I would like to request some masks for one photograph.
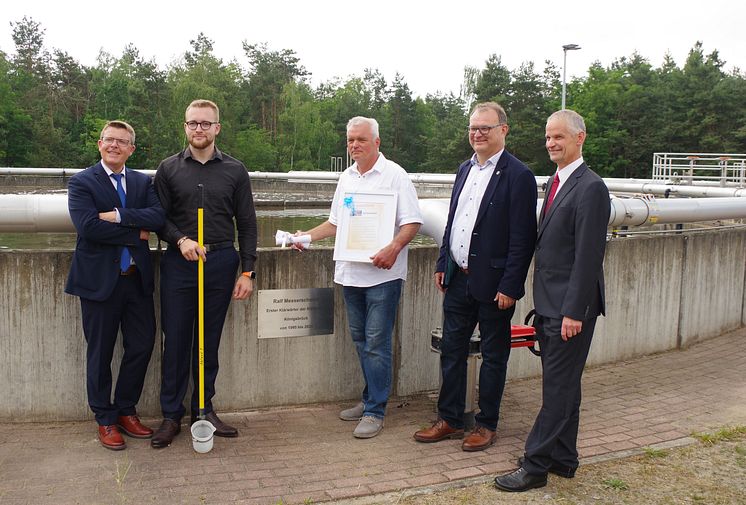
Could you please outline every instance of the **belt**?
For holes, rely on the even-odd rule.
[[[469,269],[467,268],[463,268],[459,267],[460,271],[466,275],[469,275]]]
[[[226,241],[222,242],[210,244],[204,244],[204,247],[207,252],[215,251],[232,247],[234,246],[234,241]]]
[[[128,276],[136,274],[138,270],[137,269],[136,265],[132,264],[131,264],[127,270],[121,271],[120,272],[120,276]]]

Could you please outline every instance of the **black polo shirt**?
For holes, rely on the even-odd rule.
[[[256,259],[257,233],[256,216],[248,171],[242,162],[216,149],[212,158],[204,164],[191,157],[191,152],[188,146],[185,150],[162,161],[157,170],[154,181],[156,190],[166,214],[166,223],[159,234],[160,238],[175,246],[178,240],[185,236],[197,241],[197,210],[200,205],[200,183],[204,189],[204,244],[215,244],[235,241],[236,232],[243,271],[253,271]]]

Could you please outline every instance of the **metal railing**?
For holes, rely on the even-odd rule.
[[[725,187],[729,186],[746,187],[746,154],[696,153],[653,153],[653,180],[666,181],[676,184],[693,184],[697,182],[705,182]]]

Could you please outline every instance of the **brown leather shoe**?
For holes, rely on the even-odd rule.
[[[209,421],[216,429],[214,433],[215,436],[230,438],[238,437],[239,433],[237,429],[225,423],[219,419],[216,413],[213,411],[205,415],[205,420]],[[199,418],[196,416],[192,416],[191,420],[191,424],[194,424]]]
[[[414,440],[425,443],[431,443],[441,441],[447,439],[452,439],[463,438],[464,433],[463,429],[452,428],[444,419],[439,419],[429,428],[417,431],[414,435]]]
[[[179,434],[181,429],[179,423],[173,420],[165,418],[154,434],[151,440],[151,446],[154,448],[163,448],[169,446],[172,442],[175,436]]]
[[[104,448],[114,450],[122,450],[126,448],[126,443],[118,430],[116,425],[98,425],[98,434],[100,442]]]
[[[152,437],[154,431],[141,423],[137,415],[131,415],[129,416],[118,416],[117,425],[120,430],[129,436],[135,438],[146,439]]]
[[[473,451],[481,451],[493,445],[497,437],[496,432],[490,430],[485,427],[478,425],[464,440],[462,444],[462,450],[470,452]]]

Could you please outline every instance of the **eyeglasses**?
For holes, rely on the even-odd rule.
[[[500,123],[495,125],[489,126],[469,126],[468,129],[469,133],[473,135],[478,131],[480,133],[485,136],[489,134],[492,129],[502,126],[506,125],[506,123]]]
[[[102,137],[101,140],[103,144],[109,146],[115,144],[119,147],[125,147],[130,145],[131,141],[128,139],[123,139],[112,137]]]
[[[200,122],[194,121],[190,121],[185,123],[187,127],[191,130],[196,130],[198,126],[204,131],[210,129],[214,124],[218,124],[219,122],[202,121]]]

